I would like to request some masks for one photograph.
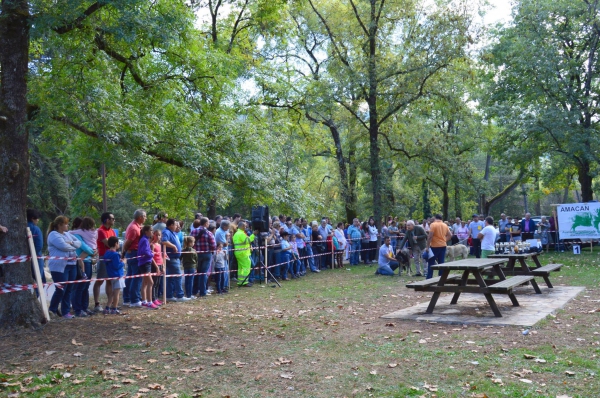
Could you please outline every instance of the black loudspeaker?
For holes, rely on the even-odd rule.
[[[268,206],[254,206],[252,209],[252,215],[251,219],[252,223],[252,229],[261,232],[269,232],[269,211]]]

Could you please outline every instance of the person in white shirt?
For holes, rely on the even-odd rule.
[[[376,261],[377,252],[378,230],[375,224],[375,221],[373,217],[370,217],[368,222],[369,236],[369,259],[371,263],[375,263]]]
[[[481,258],[487,258],[491,254],[495,253],[495,244],[496,240],[497,232],[493,225],[494,221],[492,217],[489,216],[485,218],[485,227],[479,232],[477,236],[481,243]]]

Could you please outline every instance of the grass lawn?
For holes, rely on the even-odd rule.
[[[127,315],[53,321],[39,331],[3,331],[0,340],[0,396],[58,397],[295,397],[406,397],[595,397],[600,396],[600,311],[600,248],[591,253],[588,247],[579,257],[569,253],[543,254],[541,263],[561,262],[566,266],[552,277],[553,284],[585,286],[586,290],[557,314],[540,322],[525,336],[518,327],[479,327],[383,320],[379,316],[429,300],[424,294],[404,288],[408,278],[374,276],[375,267],[362,266],[311,274],[299,280],[283,282],[283,289],[262,286],[232,290],[230,294],[184,303],[171,304],[159,310],[126,309]]]

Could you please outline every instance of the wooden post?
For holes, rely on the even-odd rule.
[[[166,267],[166,246],[162,246],[163,248],[162,257],[163,255],[163,305],[166,305],[167,301],[167,279],[166,274],[167,272]]]
[[[265,237],[265,254],[264,252],[265,259],[264,263],[265,267],[265,284],[267,283],[268,279],[268,243]]]
[[[43,283],[42,282],[37,255],[34,244],[31,231],[28,226],[27,231],[28,242],[31,254],[31,261],[33,266],[39,297],[44,315],[47,321],[50,320]]]
[[[332,270],[335,269],[335,247],[332,238],[331,242],[332,252],[332,259],[331,268]]]

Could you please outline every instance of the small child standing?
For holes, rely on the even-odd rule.
[[[117,308],[119,301],[121,288],[125,287],[124,274],[124,262],[122,261],[118,252],[119,248],[119,239],[113,236],[109,238],[107,243],[109,248],[106,252],[103,258],[106,265],[107,274],[109,278],[118,278],[110,281],[112,285],[112,291],[108,298],[107,306],[104,310],[104,314],[120,314],[120,312]]]
[[[223,294],[227,292],[225,288],[225,274],[224,276],[225,269],[226,257],[227,253],[223,249],[223,243],[218,243],[216,252],[214,258],[214,263],[216,283],[217,294]]]
[[[153,303],[157,306],[161,306],[162,302],[158,298],[160,295],[162,284],[163,279],[161,275],[163,271],[163,260],[161,240],[161,231],[157,230],[153,231],[152,246],[154,262],[152,263],[157,267],[152,269],[152,272],[158,274],[153,277],[153,286],[152,297]]]
[[[195,242],[195,238],[191,236],[186,236],[183,242],[183,246],[181,257],[182,265],[184,269],[185,279],[185,291],[186,297],[191,298],[195,298],[192,293],[196,271],[197,270],[198,256],[193,247]]]

